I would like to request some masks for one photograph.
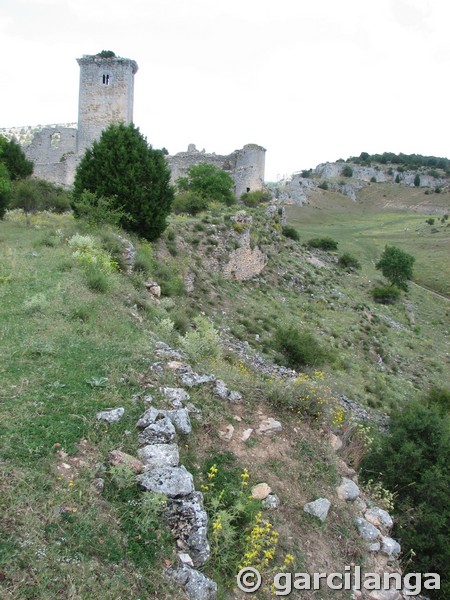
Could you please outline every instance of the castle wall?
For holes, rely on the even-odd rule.
[[[78,153],[83,154],[86,148],[90,147],[94,141],[98,139],[104,129],[113,123],[123,122],[127,125],[133,121],[134,75],[137,71],[138,67],[135,61],[118,57],[104,58],[97,56],[84,56],[77,60],[80,70],[78,129]]]
[[[238,198],[245,192],[259,190],[264,187],[265,158],[265,149],[254,144],[245,145],[243,149],[235,151],[229,155],[224,155],[208,154],[203,151],[198,151],[194,144],[190,144],[187,152],[182,152],[166,158],[171,171],[171,179],[174,184],[178,178],[186,175],[189,167],[199,164],[211,164],[227,172],[233,177],[235,184],[235,193]]]

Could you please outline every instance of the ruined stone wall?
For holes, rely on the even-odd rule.
[[[90,147],[94,141],[98,139],[104,129],[113,123],[123,122],[127,124],[133,121],[134,75],[138,69],[137,63],[132,60],[118,57],[108,58],[102,58],[98,56],[84,56],[77,60],[80,67],[79,103],[78,124],[78,153],[83,154],[86,148]]]
[[[73,128],[45,128],[35,134],[31,143],[25,150],[26,158],[37,164],[59,163],[63,158],[69,154],[74,154],[76,151],[77,130]]]
[[[235,184],[235,193],[238,198],[245,192],[259,190],[264,187],[265,160],[265,149],[254,144],[249,144],[240,150],[236,150],[228,155],[218,155],[197,150],[194,144],[190,144],[187,152],[182,152],[166,158],[171,171],[171,179],[174,184],[178,178],[186,175],[189,167],[199,164],[211,164],[227,172],[233,177]]]

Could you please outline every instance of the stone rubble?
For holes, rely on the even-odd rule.
[[[123,416],[125,411],[121,406],[117,408],[104,410],[105,411],[100,411],[96,413],[96,420],[102,420],[109,424],[111,423],[118,422]]]

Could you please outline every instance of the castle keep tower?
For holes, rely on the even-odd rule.
[[[137,63],[133,60],[117,57],[111,52],[103,52],[97,55],[85,55],[77,60],[80,68],[79,103],[78,119],[77,154],[82,155],[86,148],[90,147],[95,140],[99,139],[102,131],[112,123],[123,122],[128,125],[133,118],[134,76],[138,69]]]

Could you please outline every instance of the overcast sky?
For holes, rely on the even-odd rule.
[[[171,154],[186,150],[190,142],[207,151],[227,154],[249,142],[266,147],[266,180],[270,180],[324,162],[361,154],[389,151],[449,157],[450,0],[4,0],[0,0],[0,127],[70,122],[77,121],[79,68],[75,58],[105,50],[136,60],[134,122],[154,147],[166,147]]]

